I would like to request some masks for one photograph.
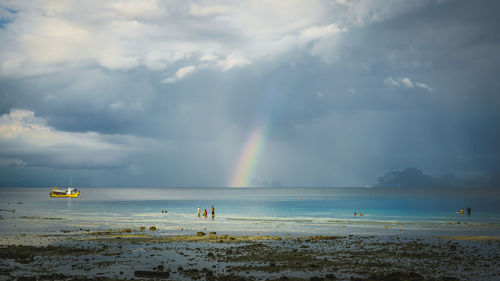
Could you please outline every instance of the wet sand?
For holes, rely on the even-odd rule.
[[[78,231],[63,231],[57,234],[41,235],[37,234],[3,235],[0,239],[0,280],[30,280],[35,277],[39,280],[128,280],[132,279],[167,280],[447,280],[500,280],[500,237],[469,237],[459,236],[437,237],[361,236],[313,236],[301,237],[289,235],[279,236],[239,236],[197,232],[187,235],[161,236],[154,228],[143,227],[139,229],[115,229],[96,231],[82,229]]]
[[[462,240],[467,241],[465,240],[472,241],[500,241],[500,237],[494,236],[442,236],[439,238],[454,240]]]

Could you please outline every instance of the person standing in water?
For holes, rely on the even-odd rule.
[[[216,216],[215,215],[215,210],[213,205],[212,204],[211,211],[212,217]]]
[[[201,213],[201,206],[198,206],[197,212],[197,216],[200,217]]]
[[[203,214],[204,217],[207,218],[207,214],[208,214],[206,209],[204,209]]]

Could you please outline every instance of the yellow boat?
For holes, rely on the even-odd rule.
[[[66,190],[58,190],[56,185],[50,193],[49,195],[52,197],[66,197],[75,198],[79,197],[80,191],[71,187],[67,187],[69,188]]]

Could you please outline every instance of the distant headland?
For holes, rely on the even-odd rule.
[[[416,168],[408,168],[401,171],[392,171],[388,172],[383,176],[378,178],[378,183],[375,187],[500,187],[500,171],[491,171],[484,175],[484,176],[472,179],[459,179],[454,175],[449,173],[439,177],[433,177],[425,174],[420,170]]]

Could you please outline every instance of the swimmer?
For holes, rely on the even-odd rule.
[[[357,216],[357,213],[355,211],[354,216]]]
[[[197,212],[197,216],[200,217],[201,211],[201,206],[198,206]]]

